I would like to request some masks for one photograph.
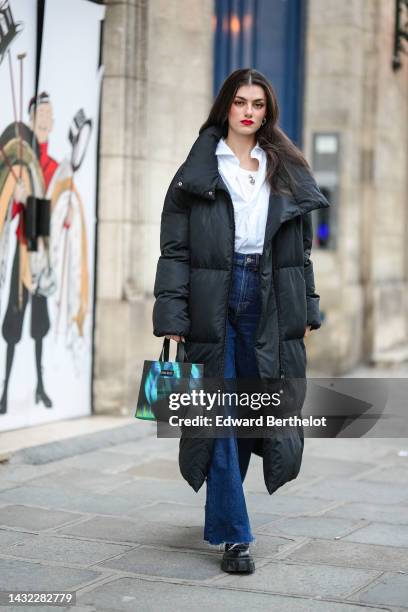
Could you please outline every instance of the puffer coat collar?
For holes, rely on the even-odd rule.
[[[217,145],[223,133],[222,129],[218,126],[210,126],[201,133],[194,143],[183,165],[179,178],[179,186],[185,191],[199,196],[206,199],[210,202],[214,202],[216,198],[216,189],[222,189],[228,194],[228,189],[218,171],[218,161],[215,153]],[[271,193],[265,235],[265,242],[271,239],[279,228],[281,224],[295,217],[309,212],[314,209],[330,206],[316,185],[307,168],[292,165],[290,171],[295,181],[296,185],[293,195]]]
[[[179,178],[182,183],[181,188],[188,192],[205,198],[211,201],[215,201],[215,189],[220,188],[227,189],[219,173],[217,157],[215,153],[217,145],[222,135],[222,130],[217,126],[211,126],[202,132],[195,141],[188,155]]]

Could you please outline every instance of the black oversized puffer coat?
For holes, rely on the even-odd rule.
[[[213,126],[204,130],[194,143],[186,160],[177,171],[167,191],[161,220],[160,257],[158,263],[154,289],[153,330],[156,337],[170,334],[186,336],[185,346],[189,362],[203,363],[206,377],[223,377],[228,298],[232,275],[235,232],[233,206],[229,192],[219,173],[215,151],[222,134],[221,128]],[[291,168],[291,173],[297,184],[292,195],[270,195],[263,251],[260,264],[262,310],[256,336],[255,353],[261,378],[305,378],[306,355],[303,337],[306,325],[316,329],[320,327],[319,298],[315,291],[313,268],[310,256],[312,241],[311,210],[329,206],[309,171],[301,166]],[[294,432],[290,437],[277,434],[257,440],[255,452],[263,457],[265,485],[270,493],[299,473],[304,439]],[[179,464],[182,475],[197,492],[204,482],[211,459],[213,440],[208,438],[182,438],[180,442]]]

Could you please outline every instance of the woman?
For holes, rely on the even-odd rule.
[[[278,126],[278,107],[275,92],[265,77],[256,70],[242,69],[234,72],[226,79],[186,160],[176,173],[166,195],[161,222],[161,256],[158,263],[154,292],[156,300],[153,311],[154,334],[184,342],[189,362],[203,363],[205,377],[280,379],[305,377],[306,361],[304,335],[320,327],[319,296],[315,293],[313,270],[310,254],[312,242],[311,210],[330,205],[317,187],[304,156]],[[269,494],[298,474],[303,448],[303,438],[296,430],[280,444],[272,435],[260,439],[234,438],[181,438],[179,460],[182,475],[196,491],[207,481],[204,539],[211,544],[225,544],[222,569],[228,572],[254,572],[254,564],[249,548],[252,537],[242,485],[252,452],[262,456],[265,482]]]

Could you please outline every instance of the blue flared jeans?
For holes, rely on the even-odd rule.
[[[254,440],[246,438],[237,438],[233,436],[226,438],[215,438],[212,459],[207,477],[207,489],[205,513],[204,539],[211,544],[232,543],[248,543],[254,540],[251,530],[243,488],[243,484],[250,461]],[[232,283],[229,299],[225,354],[224,379],[259,377],[254,349],[255,335],[261,311],[261,303],[259,281],[259,254],[250,255],[235,252]]]

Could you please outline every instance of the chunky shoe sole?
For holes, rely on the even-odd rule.
[[[254,562],[252,558],[242,558],[240,559],[223,559],[221,563],[221,569],[226,572],[231,573],[253,573],[255,570],[255,566]]]

